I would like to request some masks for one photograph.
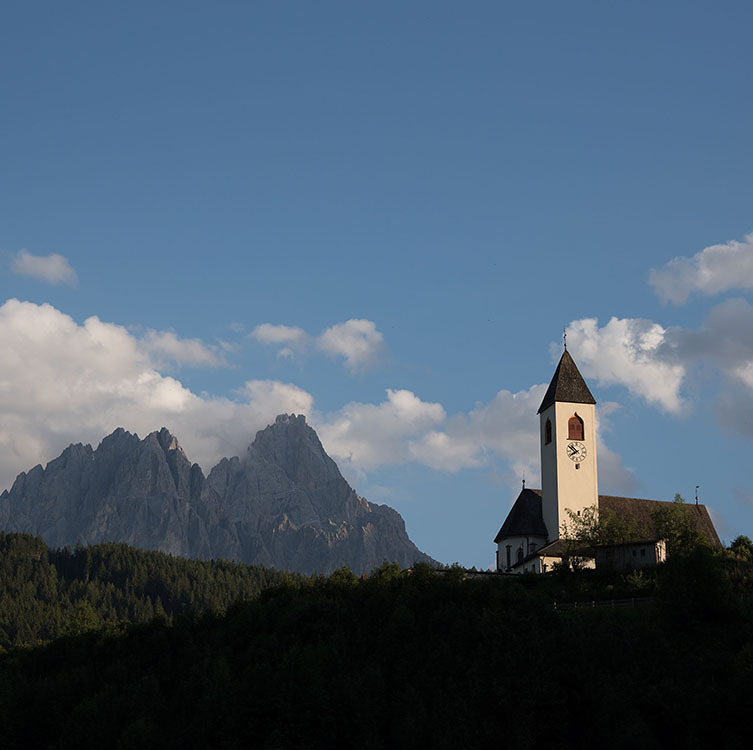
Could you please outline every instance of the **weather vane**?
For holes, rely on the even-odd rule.
[[[564,350],[567,351],[567,338],[566,327],[563,327],[563,336]]]

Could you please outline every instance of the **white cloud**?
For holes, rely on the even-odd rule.
[[[374,322],[364,319],[351,319],[343,323],[336,324],[325,330],[316,339],[299,327],[266,323],[256,326],[248,336],[265,345],[278,345],[278,358],[291,359],[302,352],[313,341],[318,349],[334,357],[341,357],[347,369],[352,373],[366,370],[375,365],[384,347],[383,335],[378,331]]]
[[[272,422],[277,415],[284,413],[291,413],[309,415],[313,412],[313,396],[296,385],[273,380],[250,380],[245,383],[243,388],[237,393],[245,397],[247,403],[253,405],[255,409],[263,409],[263,413],[270,416],[265,417],[267,422]]]
[[[749,388],[753,391],[753,362],[749,361],[742,365],[732,368],[731,374],[745,384]]]
[[[516,476],[515,483],[523,476],[533,482],[538,481],[539,448],[536,412],[546,387],[539,385],[515,394],[501,390],[488,404],[478,404],[469,414],[457,414],[448,418],[442,404],[425,402],[410,391],[387,391],[387,400],[378,405],[358,403],[351,403],[316,425],[323,443],[332,456],[359,475],[383,465],[414,461],[439,470],[453,472],[486,464],[492,456],[510,461]]]
[[[317,424],[317,430],[327,451],[336,459],[359,474],[386,464],[398,463],[406,460],[407,441],[412,438],[418,438],[445,420],[446,414],[441,404],[423,401],[410,391],[387,389],[387,400],[378,405],[354,402],[346,405],[337,412]]]
[[[680,414],[685,406],[680,392],[686,373],[686,367],[675,355],[667,338],[667,332],[661,325],[645,319],[620,319],[613,317],[606,325],[599,329],[597,319],[584,319],[573,321],[567,328],[568,345],[585,377],[592,378],[603,384],[624,386],[632,393],[670,413]]]
[[[261,343],[268,344],[298,344],[303,342],[308,338],[308,334],[302,329],[298,327],[266,323],[256,326],[250,335]]]
[[[325,330],[317,340],[317,346],[322,350],[333,356],[340,356],[344,358],[346,367],[352,372],[362,371],[368,369],[374,365],[384,348],[383,335],[378,331],[374,322],[364,319],[351,319],[343,323],[337,324]]]
[[[12,269],[16,274],[29,276],[48,283],[56,285],[64,284],[72,286],[77,285],[77,274],[65,257],[56,253],[45,256],[36,256],[23,249],[17,253],[12,262]]]
[[[733,240],[725,244],[714,245],[707,247],[691,257],[675,257],[659,270],[651,269],[648,281],[662,301],[683,304],[691,293],[696,292],[706,295],[711,295],[734,289],[753,289],[753,232],[741,242]]]
[[[276,355],[281,359],[293,359],[307,347],[310,337],[304,330],[298,327],[266,323],[256,326],[248,336],[265,345],[276,345],[280,347]]]
[[[228,353],[232,353],[236,352],[240,349],[240,345],[236,342],[227,341],[222,339],[216,339],[218,345],[224,352]]]
[[[408,454],[422,464],[441,471],[455,472],[463,468],[478,467],[482,462],[482,458],[479,453],[479,445],[477,441],[463,436],[451,435],[444,431],[433,430],[425,434],[421,438],[408,443]]]
[[[697,372],[703,376],[702,362],[711,366],[706,371],[720,374],[714,407],[718,421],[723,429],[753,438],[753,405],[750,400],[753,389],[753,306],[743,299],[729,299],[711,309],[702,325],[696,329],[666,328],[647,320],[613,318],[601,329],[594,318],[574,321],[568,327],[568,344],[585,377],[595,379],[600,383],[621,385],[634,394],[672,414],[681,414],[688,405],[681,392],[684,382]]]
[[[489,403],[479,403],[467,414],[459,413],[448,418],[441,404],[425,402],[409,391],[387,391],[387,400],[378,405],[351,402],[338,412],[323,419],[316,426],[325,448],[346,472],[351,472],[362,480],[367,472],[386,465],[413,461],[437,470],[450,472],[490,465],[495,460],[505,461],[511,467],[505,478],[511,486],[518,487],[521,479],[526,478],[528,486],[540,486],[540,450],[537,411],[546,389],[545,384],[514,393],[502,389]],[[633,473],[624,467],[619,456],[610,450],[600,438],[598,450],[599,469],[603,487],[610,492],[632,492],[637,484]],[[613,412],[618,405],[608,404],[606,412]]]
[[[314,412],[313,396],[298,386],[273,380],[250,380],[230,398],[197,395],[174,378],[159,373],[158,362],[169,356],[175,361],[211,364],[214,353],[193,340],[182,341],[173,335],[150,332],[141,339],[123,327],[91,317],[81,324],[51,306],[10,300],[0,307],[0,339],[5,345],[0,370],[0,487],[8,487],[18,472],[57,456],[70,441],[97,443],[119,425],[143,435],[164,425],[178,436],[189,458],[208,470],[220,457],[242,454],[256,433],[281,413],[307,414],[327,449],[347,473],[360,477],[384,465],[413,462],[444,471],[489,466],[500,460],[511,465],[510,483],[516,486],[524,475],[531,486],[539,482],[539,456],[537,410],[546,386],[542,384],[514,393],[503,390],[487,403],[479,403],[469,412],[448,416],[442,404],[424,401],[410,390],[387,390],[385,400],[378,404],[350,403],[325,418]],[[613,487],[627,476],[618,458],[599,445],[602,474]]]
[[[313,398],[297,386],[269,381],[249,381],[238,395],[238,400],[196,395],[174,378],[162,375],[156,370],[155,353],[163,354],[155,344],[165,340],[157,334],[149,345],[123,327],[91,317],[81,325],[49,304],[40,305],[11,299],[0,307],[0,341],[4,342],[0,366],[0,488],[8,487],[18,472],[55,457],[70,442],[89,442],[95,445],[118,425],[143,435],[164,425],[178,436],[188,456],[208,470],[221,456],[242,454],[258,429],[263,428],[282,412],[311,413]],[[202,360],[205,355],[189,343],[188,354]],[[168,337],[174,356],[187,354]]]
[[[196,366],[217,367],[225,365],[226,361],[223,354],[207,346],[198,339],[181,339],[174,332],[166,331],[157,331],[149,329],[139,344],[143,350],[148,353],[153,363],[160,368],[170,364]]]
[[[737,433],[753,439],[753,402],[750,395],[753,390],[753,306],[743,299],[729,299],[711,309],[702,325],[694,331],[677,327],[666,328],[647,320],[613,318],[601,329],[594,319],[574,320],[567,329],[569,347],[584,375],[603,384],[623,385],[632,393],[672,414],[681,414],[688,405],[681,393],[684,382],[698,371],[702,379],[693,383],[709,382],[708,372],[718,373],[714,408],[718,423],[725,431]],[[608,476],[603,470],[610,466],[605,452],[600,448],[600,477]],[[623,475],[612,465],[609,469],[615,482],[624,485],[628,477]],[[701,366],[705,362],[711,366],[705,372]]]
[[[435,431],[412,443],[411,449],[414,456],[433,468],[455,471],[461,468],[483,465],[492,454],[508,461],[516,477],[515,484],[524,476],[531,487],[539,482],[539,428],[536,413],[546,389],[545,385],[537,385],[517,393],[502,390],[488,403],[479,403],[467,414],[457,414],[448,419],[441,432]]]
[[[697,371],[704,375],[700,366],[704,361],[711,366],[707,371],[721,374],[715,404],[717,418],[722,428],[753,438],[753,405],[750,397],[753,390],[753,306],[743,299],[729,299],[711,309],[704,323],[694,330],[677,327],[665,328],[649,320],[613,318],[600,329],[595,319],[574,320],[567,328],[569,347],[584,375],[606,385],[621,385],[636,395],[672,414],[681,414],[688,405],[681,392],[686,380]]]

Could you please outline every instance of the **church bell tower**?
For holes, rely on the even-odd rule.
[[[579,515],[586,508],[598,505],[595,406],[596,402],[566,347],[539,409],[542,486],[541,498],[543,519],[548,533],[548,541],[552,542],[560,537],[562,524],[569,520],[567,509]]]

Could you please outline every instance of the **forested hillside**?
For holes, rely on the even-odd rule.
[[[138,550],[123,544],[104,544],[74,549],[51,550],[39,536],[0,532],[0,648],[37,644],[65,634],[74,634],[104,626],[115,627],[125,623],[147,622],[158,616],[171,623],[176,614],[185,612],[223,611],[233,602],[254,597],[265,587],[293,579],[297,576],[261,567],[218,561],[187,560],[158,552]]]
[[[426,565],[407,572],[386,564],[363,580],[342,569],[327,578],[291,579],[219,614],[176,616],[172,625],[163,617],[125,630],[106,628],[60,639],[40,649],[16,649],[0,658],[0,723],[4,748],[257,747],[280,748],[355,747],[522,748],[643,747],[749,747],[749,690],[753,680],[753,617],[750,563],[702,548],[664,564],[655,574],[623,576],[585,571],[538,577],[470,576],[458,568],[438,573]],[[607,600],[632,593],[651,597],[638,606],[555,609],[553,601]],[[89,559],[89,582],[101,580],[86,551],[59,556],[81,574]],[[48,575],[59,569],[55,554]]]

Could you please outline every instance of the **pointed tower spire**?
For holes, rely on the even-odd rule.
[[[555,402],[566,402],[590,404],[597,404],[567,349],[565,348],[541,405],[537,413],[541,413]]]

